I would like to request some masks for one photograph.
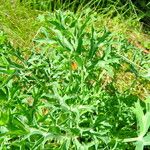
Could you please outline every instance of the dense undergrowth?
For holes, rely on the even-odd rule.
[[[13,4],[0,2],[0,7],[2,11],[0,13],[0,108],[0,149],[5,150],[9,149],[14,150],[26,150],[30,149],[49,150],[53,149],[68,150],[98,150],[102,149],[119,150],[141,150],[150,148],[150,86],[150,69],[149,34],[144,33],[141,25],[138,21],[139,18],[134,14],[126,12],[131,15],[127,18],[121,13],[117,11],[114,5],[111,5],[110,11],[106,13],[106,7],[102,14],[89,8],[84,9],[82,4],[74,14],[74,6],[70,7],[64,3],[63,5],[57,3],[56,7],[61,6],[59,11],[44,12],[44,8],[40,8],[39,4],[34,5],[24,0],[21,5],[15,0]],[[41,5],[41,7],[48,7],[48,5]],[[67,7],[71,10],[70,12]]]
[[[79,150],[94,149],[112,149],[117,150],[134,149],[135,145],[137,150],[145,146],[150,144],[149,128],[150,124],[149,100],[148,95],[143,95],[146,97],[144,102],[139,102],[140,96],[134,91],[137,87],[138,82],[142,81],[143,86],[145,82],[144,90],[148,92],[149,72],[149,55],[128,42],[124,35],[109,31],[105,26],[101,26],[101,28],[97,28],[94,23],[96,19],[96,14],[90,15],[86,13],[78,15],[68,11],[64,12],[59,11],[45,15],[40,15],[39,19],[43,24],[33,39],[34,45],[28,53],[21,53],[20,49],[13,48],[7,40],[6,36],[2,31],[0,37],[1,85],[0,91],[1,97],[1,104],[0,102],[1,112],[0,128],[1,134],[1,149],[75,149]],[[118,88],[119,84],[122,80],[118,76],[119,73],[122,79],[127,72],[131,77],[130,85],[123,91]],[[118,84],[117,80],[120,80]]]

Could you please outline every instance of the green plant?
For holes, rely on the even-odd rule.
[[[142,71],[147,69],[146,65],[147,57],[145,58],[142,52],[137,52],[137,48],[127,42],[124,36],[110,31],[104,27],[97,29],[93,22],[96,21],[95,14],[89,15],[89,11],[79,14],[58,11],[58,12],[48,14],[44,16],[39,15],[38,19],[44,24],[38,31],[33,41],[34,45],[28,55],[20,53],[20,49],[13,48],[2,31],[0,38],[0,52],[1,76],[0,91],[1,97],[0,110],[0,119],[1,149],[78,149],[116,149],[114,150],[134,149],[134,143],[129,144],[123,141],[127,138],[134,137],[138,134],[135,125],[135,119],[133,109],[134,103],[139,99],[136,95],[132,95],[132,87],[124,93],[120,93],[115,86],[115,80],[116,74],[122,67],[123,62],[128,64],[131,72],[140,78]],[[134,81],[138,79],[136,77]]]
[[[144,146],[150,146],[150,135],[149,131],[150,125],[150,103],[149,103],[150,101],[148,97],[146,101],[145,100],[146,106],[146,111],[145,115],[139,102],[139,100],[135,105],[134,111],[137,119],[138,127],[138,137],[134,138],[124,139],[124,142],[136,142],[136,150],[143,150]]]

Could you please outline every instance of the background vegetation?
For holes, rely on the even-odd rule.
[[[118,150],[135,149],[137,150],[150,149],[150,81],[150,46],[149,23],[145,17],[149,17],[149,2],[136,1],[136,3],[131,1],[88,1],[84,0],[80,1],[58,1],[39,0],[5,1],[1,0],[0,5],[0,103],[0,149],[24,149],[61,149],[94,150],[105,149]]]

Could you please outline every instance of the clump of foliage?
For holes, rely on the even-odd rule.
[[[137,102],[140,98],[136,95],[132,95],[132,89],[135,81],[139,78],[148,82],[149,78],[149,63],[148,65],[149,56],[140,51],[126,40],[123,35],[118,35],[104,27],[97,29],[93,23],[96,18],[88,13],[77,15],[70,12],[59,12],[49,14],[45,16],[39,15],[39,20],[43,22],[43,26],[38,31],[33,40],[34,44],[28,56],[21,54],[19,49],[14,49],[7,40],[5,35],[1,31],[0,40],[0,62],[1,66],[0,91],[1,97],[0,110],[0,119],[1,149],[79,149],[112,149],[119,150],[139,148],[149,145],[149,100],[146,108],[144,106],[145,115],[142,109],[141,105]],[[128,64],[126,70],[132,73],[134,77],[133,84],[129,89],[122,93],[117,88],[115,83],[117,74],[122,68],[122,64]],[[136,118],[137,116],[138,130],[136,127]],[[140,109],[140,115],[137,113]]]

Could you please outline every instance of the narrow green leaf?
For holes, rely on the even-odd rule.
[[[137,143],[136,141],[136,146],[135,150],[143,150],[144,146],[142,141],[138,141]]]
[[[144,115],[143,110],[141,106],[139,101],[135,103],[134,113],[135,113],[137,120],[139,128],[139,132],[138,135],[139,135],[143,134],[144,130],[143,117]]]
[[[150,147],[150,132],[148,133],[147,134],[143,139],[143,141],[144,145],[148,146],[149,145]]]

